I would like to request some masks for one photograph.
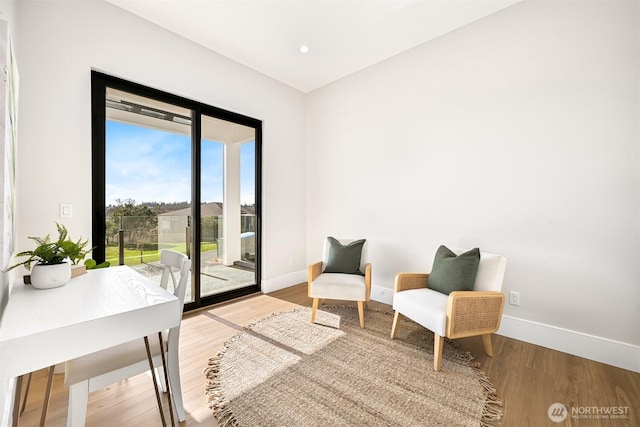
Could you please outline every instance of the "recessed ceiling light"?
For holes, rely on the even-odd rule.
[[[301,53],[308,53],[309,51],[310,50],[308,46],[304,45],[302,45],[299,50],[300,50]]]

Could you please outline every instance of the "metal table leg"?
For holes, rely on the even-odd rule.
[[[168,372],[168,366],[166,360],[164,348],[164,344],[161,332],[158,332],[158,337],[161,351],[161,355],[162,361],[165,380],[165,384],[167,385],[167,393],[169,405],[169,410],[171,419],[171,423],[172,427],[175,427],[173,407],[173,403],[172,398],[173,398],[172,389],[169,379]]]
[[[158,336],[165,381],[167,388],[168,401],[172,427],[175,427],[175,419],[173,411],[171,388],[168,375],[168,368],[167,366],[164,348],[164,344],[161,332],[158,332]],[[163,426],[167,426],[164,414],[162,404],[160,393],[154,369],[153,360],[150,348],[148,337],[145,336],[144,339],[150,368],[159,409]]]
[[[144,338],[146,350],[148,358],[149,365],[156,395],[157,401],[158,406],[162,422],[163,427],[166,427],[166,422],[163,410],[161,398],[157,381],[154,370],[154,366],[148,338],[146,335]]]

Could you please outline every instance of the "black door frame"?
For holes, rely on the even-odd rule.
[[[201,235],[200,191],[201,153],[201,132],[202,114],[253,128],[255,132],[255,188],[256,240],[255,283],[249,286],[201,298],[200,291],[200,265],[200,250],[191,250],[192,269],[193,302],[185,304],[185,311],[195,309],[260,291],[261,273],[261,221],[262,193],[261,189],[262,151],[262,121],[195,101],[166,92],[92,70],[91,75],[92,153],[92,241],[95,248],[92,255],[94,260],[99,263],[105,261],[106,235],[105,199],[106,169],[105,163],[106,151],[106,88],[112,88],[179,106],[192,111],[192,198],[191,207],[192,244],[194,249],[199,247]]]

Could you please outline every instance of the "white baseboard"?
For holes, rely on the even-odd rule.
[[[261,279],[261,293],[269,293],[295,285],[302,283],[307,281],[307,270],[301,270],[294,272],[290,273],[270,279]]]
[[[640,372],[640,346],[626,343],[545,324],[509,316],[504,314],[497,334],[571,354],[614,366],[636,372]],[[380,302],[392,305],[393,299],[393,289],[372,285],[371,299]]]
[[[509,316],[503,315],[500,328],[497,334],[589,359],[635,372],[640,372],[640,346],[591,335],[550,325]]]
[[[370,298],[375,301],[387,304],[392,305],[393,301],[393,289],[372,285]]]
[[[640,373],[640,346],[621,342],[541,323],[509,316],[504,314],[497,334],[596,361]],[[306,271],[300,271],[270,280],[265,286],[265,280],[262,281],[262,290],[266,293],[306,281]],[[393,289],[372,285],[371,294],[372,300],[391,305],[393,301]]]

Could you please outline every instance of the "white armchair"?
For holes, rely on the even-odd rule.
[[[371,283],[371,266],[369,259],[368,246],[366,240],[335,239],[329,236],[324,242],[323,255],[323,260],[310,265],[308,269],[308,296],[313,299],[311,322],[315,322],[317,308],[324,299],[331,299],[357,301],[359,313],[360,325],[364,329],[364,303],[370,301]],[[335,259],[339,256],[343,259]]]
[[[434,370],[439,371],[441,367],[444,337],[452,339],[478,335],[482,336],[487,355],[493,356],[491,334],[499,329],[504,305],[504,295],[501,291],[506,267],[507,260],[502,256],[481,252],[476,278],[471,291],[454,291],[448,295],[428,288],[429,273],[398,273],[395,280],[393,306],[395,311],[391,334],[392,340],[396,335],[399,314],[403,315],[424,327],[434,332]],[[452,252],[459,255],[467,250],[453,247]]]

